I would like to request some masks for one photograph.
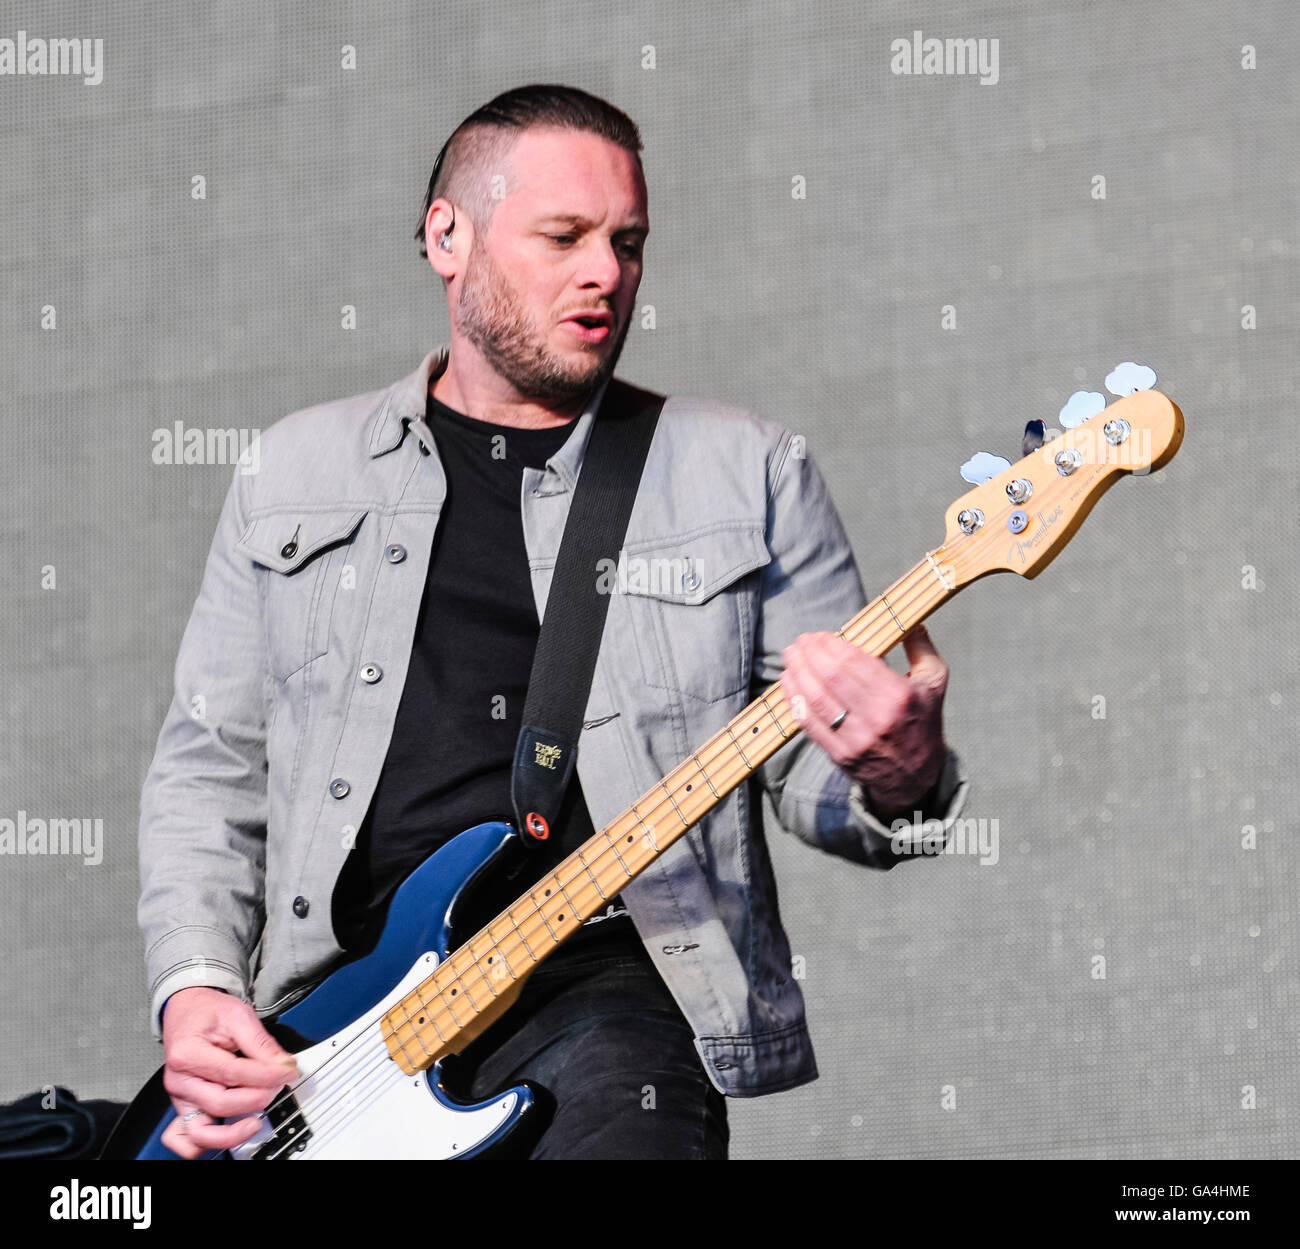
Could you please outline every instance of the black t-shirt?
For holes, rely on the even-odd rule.
[[[575,423],[543,429],[523,429],[469,418],[429,396],[427,417],[447,479],[447,495],[439,518],[408,671],[386,759],[370,806],[336,886],[332,910],[335,933],[345,949],[367,949],[377,937],[392,894],[409,873],[455,835],[488,819],[512,819],[511,770],[539,628],[522,527],[521,491],[524,466],[539,468],[567,441]],[[595,832],[575,772],[548,843],[536,851],[484,920],[501,910]],[[599,938],[642,948],[626,913],[583,926],[556,954]]]

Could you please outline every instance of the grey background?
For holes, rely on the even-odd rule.
[[[86,1096],[129,1096],[161,1058],[145,1027],[142,947],[134,925],[138,794],[169,696],[170,671],[231,469],[153,464],[153,430],[185,425],[260,429],[296,407],[387,385],[446,335],[445,300],[410,238],[433,157],[455,123],[499,91],[531,81],[565,81],[609,98],[642,126],[653,224],[639,303],[656,306],[657,328],[631,332],[619,374],[644,385],[738,402],[805,433],[851,531],[867,587],[878,591],[939,541],[962,461],[979,448],[1015,457],[1022,428],[1129,358],[1151,364],[1188,419],[1184,449],[1163,473],[1117,484],[1056,563],[1034,583],[1008,576],[981,581],[934,617],[931,633],[952,667],[946,725],[975,782],[966,814],[999,820],[999,862],[951,856],[877,875],[771,836],[823,1074],[811,1087],[730,1107],[735,1157],[1259,1157],[1297,1154],[1295,799],[1297,689],[1293,397],[1297,382],[1297,6],[1276,3],[637,3],[273,5],[245,2],[6,8],[2,34],[105,38],[105,82],[0,77],[0,234],[3,424],[0,813],[104,818],[104,862],[0,857],[5,1009],[0,1014],[0,1099],[59,1082]],[[1000,81],[892,75],[889,44],[912,33],[999,40]],[[339,69],[342,45],[357,46],[357,70]],[[342,305],[357,307],[357,329],[340,329]]]

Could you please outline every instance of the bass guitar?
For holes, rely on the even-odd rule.
[[[338,968],[266,1027],[297,1059],[301,1078],[281,1089],[261,1115],[261,1129],[248,1142],[209,1158],[255,1159],[468,1158],[495,1152],[541,1118],[539,1091],[524,1083],[475,1104],[458,1101],[443,1084],[443,1064],[509,1009],[532,970],[800,730],[777,681],[554,870],[467,937],[460,918],[477,886],[517,860],[520,834],[507,822],[487,822],[461,833],[424,862],[395,893],[381,936],[372,951]],[[1127,473],[1145,474],[1168,463],[1180,446],[1184,425],[1180,408],[1157,390],[1139,389],[1110,405],[1096,392],[1078,392],[1060,413],[1065,430],[1012,463],[978,455],[962,469],[967,480],[978,480],[980,462],[991,461],[994,473],[948,507],[944,541],[842,627],[841,637],[873,655],[883,656],[909,631],[964,587],[990,573],[1011,572],[1033,579],[1061,551],[1105,491]],[[105,1149],[104,1158],[175,1158],[159,1139],[174,1116],[159,1070],[123,1114]]]

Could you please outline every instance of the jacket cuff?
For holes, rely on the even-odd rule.
[[[944,768],[934,788],[921,801],[921,809],[913,812],[911,819],[895,818],[888,826],[872,808],[865,787],[856,781],[850,788],[849,801],[850,811],[859,822],[889,844],[889,850],[895,858],[902,858],[937,854],[945,848],[951,836],[954,823],[964,806],[969,788],[969,781],[960,757],[950,746]]]
[[[247,961],[242,951],[224,935],[210,928],[188,927],[175,930],[159,940],[149,953],[148,962],[153,974],[150,989],[150,1016],[153,1035],[161,1040],[163,1009],[169,997],[182,989],[193,987],[208,987],[220,989],[247,1002],[251,1001],[247,985]]]

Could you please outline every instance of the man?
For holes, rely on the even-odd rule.
[[[502,94],[459,126],[434,168],[417,237],[447,292],[451,342],[389,389],[292,414],[264,433],[258,474],[235,474],[176,666],[176,692],[142,796],[140,920],[147,939],[154,1023],[166,1046],[166,1086],[178,1113],[163,1142],[187,1158],[248,1139],[271,1096],[297,1069],[257,1018],[282,1011],[344,956],[372,945],[399,881],[457,830],[510,812],[509,771],[542,608],[588,435],[632,321],[649,222],[637,127],[609,104],[569,87],[531,86]],[[674,586],[633,581],[612,597],[557,844],[572,847],[606,823],[778,677],[806,733],[781,750],[532,973],[517,1004],[456,1060],[465,1095],[479,1097],[527,1077],[554,1095],[554,1119],[533,1157],[726,1157],[725,1095],[756,1096],[813,1080],[816,1070],[763,839],[760,788],[770,794],[783,825],[817,847],[881,869],[899,861],[889,822],[921,811],[952,824],[967,786],[940,724],[947,669],[921,628],[903,640],[912,669],[906,678],[832,633],[865,602],[850,549],[819,474],[789,431],[722,404],[672,397],[661,412],[623,549],[690,569]]]

